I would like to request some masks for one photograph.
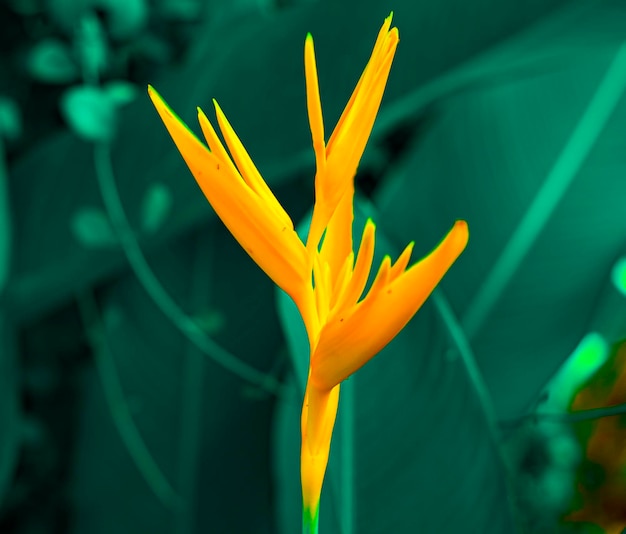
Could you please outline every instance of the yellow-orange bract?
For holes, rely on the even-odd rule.
[[[310,367],[302,414],[301,476],[305,516],[316,531],[318,506],[338,404],[340,383],[371,359],[406,325],[465,247],[468,239],[468,230],[465,221],[457,221],[441,243],[426,257],[408,268],[412,247],[410,243],[393,265],[389,257],[385,257],[367,294],[363,294],[373,262],[376,225],[369,219],[364,228],[358,252],[354,253],[352,240],[354,177],[378,111],[399,38],[397,28],[391,28],[391,14],[381,28],[369,61],[327,144],[325,138],[312,36],[308,35],[305,42],[305,70],[307,107],[316,162],[315,203],[306,245],[300,240],[289,217],[266,184],[220,108],[215,101],[217,121],[231,156],[227,152],[206,116],[199,109],[199,121],[208,145],[208,150],[168,107],[154,89],[149,88],[149,94],[166,127],[209,202],[238,242],[275,283],[291,296],[301,312],[310,343]]]

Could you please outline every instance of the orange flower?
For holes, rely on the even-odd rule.
[[[306,245],[300,240],[289,217],[268,187],[218,105],[214,102],[219,126],[231,156],[227,152],[206,116],[199,109],[199,121],[208,145],[208,150],[169,108],[153,88],[149,87],[149,94],[166,127],[206,197],[229,230],[251,257],[296,303],[305,323],[310,345],[310,367],[302,414],[301,472],[305,531],[317,532],[318,507],[339,399],[339,384],[377,354],[409,321],[466,246],[469,232],[465,221],[457,221],[443,240],[429,255],[408,268],[412,247],[410,243],[392,266],[389,256],[385,257],[367,294],[363,295],[373,261],[376,225],[369,219],[364,228],[358,253],[354,253],[352,239],[354,177],[378,111],[399,38],[397,28],[391,28],[391,14],[381,28],[370,59],[327,144],[325,139],[312,36],[307,34],[305,45],[305,68],[307,107],[316,161],[315,204]]]

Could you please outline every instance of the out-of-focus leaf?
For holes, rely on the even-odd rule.
[[[0,97],[0,136],[11,141],[17,140],[20,136],[22,132],[22,121],[20,111],[16,103],[11,99],[3,97]]]
[[[100,20],[94,12],[88,11],[82,13],[76,25],[74,49],[80,65],[82,77],[90,82],[88,83],[95,83],[99,81],[108,64],[110,54],[108,41],[105,34],[105,31]]]
[[[116,245],[118,241],[109,221],[108,217],[101,208],[86,207],[80,209],[72,215],[71,223],[71,227],[75,237],[83,246],[90,248],[110,247]]]
[[[129,82],[122,80],[117,80],[115,81],[107,82],[103,87],[104,92],[111,98],[115,105],[120,106],[126,105],[134,101],[138,97],[139,93],[137,86]]]
[[[68,89],[63,95],[61,101],[61,110],[67,123],[78,136],[90,141],[107,141],[113,137],[116,125],[116,107],[113,98],[101,88],[89,86],[78,86]]]
[[[485,418],[461,359],[452,345],[446,327],[431,304],[427,303],[393,342],[370,362],[349,379],[354,390],[354,398],[348,410],[340,397],[340,407],[320,510],[320,532],[331,534],[344,532],[345,479],[341,475],[346,459],[341,450],[346,444],[340,428],[347,418],[353,419],[353,479],[354,533],[364,534],[386,532],[460,532],[482,534],[486,532],[515,532],[508,503],[503,472],[494,443],[490,440]],[[278,409],[275,458],[278,482],[278,512],[280,532],[285,534],[297,531],[301,509],[298,462],[299,451],[298,440],[300,399],[282,402]],[[281,293],[278,300],[280,317],[293,355],[296,382],[302,391],[307,376],[308,350],[305,332],[295,306],[287,296]],[[375,265],[379,264],[385,253],[399,254],[401,247],[392,247],[378,226]],[[366,218],[361,209],[355,218],[355,235],[362,230]]]
[[[144,197],[141,208],[141,214],[142,228],[148,232],[155,232],[162,226],[169,216],[172,209],[172,196],[167,186],[161,183],[154,183],[149,188]]]
[[[198,314],[194,318],[199,327],[210,336],[213,336],[217,334],[225,327],[226,321],[223,313],[215,309],[209,309]]]
[[[173,44],[166,40],[166,39],[147,30],[133,40],[129,47],[134,57],[136,57],[140,60],[155,64],[163,65],[172,62],[174,54]]]
[[[88,376],[73,472],[74,532],[134,534],[138,532],[191,534],[198,531],[274,533],[270,512],[269,429],[274,400],[271,394],[251,397],[244,392],[248,385],[198,352],[162,314],[131,275],[103,291],[104,335],[108,349],[106,372],[115,374],[112,380],[120,385],[121,396],[104,394],[99,376]],[[217,224],[173,245],[150,260],[156,274],[176,300],[193,316],[204,315],[209,308],[223,316],[221,328],[214,330],[214,339],[235,355],[262,370],[270,368],[280,340],[276,316],[272,312],[272,285],[222,226]],[[113,398],[124,403],[123,408],[110,404]],[[170,499],[169,485],[180,499]]]
[[[471,235],[470,245],[443,284],[469,335],[499,415],[507,419],[522,413],[536,397],[545,383],[585,334],[595,302],[614,261],[623,250],[626,238],[624,203],[626,196],[626,170],[622,150],[626,142],[624,89],[622,36],[613,31],[616,16],[626,21],[625,10],[584,12],[557,31],[539,31],[527,35],[510,56],[501,56],[502,68],[524,53],[537,58],[537,50],[560,60],[531,64],[514,76],[474,83],[470,89],[437,103],[438,119],[423,138],[406,167],[383,187],[379,199],[386,226],[401,241],[417,237],[417,251],[442,234],[452,218],[462,217],[468,221]],[[479,304],[494,276],[503,281],[489,309]],[[484,319],[476,323],[477,310]]]
[[[174,20],[189,21],[197,20],[201,13],[202,7],[200,0],[160,0],[157,5],[157,13],[165,18]]]
[[[37,81],[46,83],[63,84],[69,83],[75,81],[79,75],[79,70],[68,45],[59,39],[49,38],[38,42],[34,46],[29,52],[26,58],[26,67],[30,75]]]
[[[87,14],[98,10],[106,15],[107,29],[114,38],[128,38],[139,32],[144,26],[147,20],[148,12],[148,7],[145,0],[46,0],[48,12],[56,23],[69,32],[73,31],[82,18]]]

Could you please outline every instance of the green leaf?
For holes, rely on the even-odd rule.
[[[71,221],[71,228],[75,238],[78,241],[84,246],[88,248],[94,248],[111,247],[117,245],[117,238],[112,228],[108,217],[101,208],[89,207],[83,207],[73,214]]]
[[[101,316],[92,341],[95,350],[106,348],[106,354],[98,354],[98,373],[88,372],[81,409],[75,461],[72,470],[72,494],[75,532],[134,534],[138,532],[190,534],[203,531],[246,532],[251,516],[240,512],[245,507],[254,519],[256,532],[271,533],[270,473],[267,446],[274,398],[269,395],[252,397],[247,390],[249,385],[205,356],[168,320],[132,274],[123,276],[100,293]],[[270,368],[279,345],[279,330],[275,315],[268,312],[272,294],[272,285],[222,226],[215,224],[175,243],[149,260],[163,285],[190,316],[202,316],[208,308],[223,316],[222,328],[213,334],[213,341],[262,372]]]
[[[66,84],[75,81],[79,76],[79,68],[72,56],[72,52],[69,46],[64,42],[58,39],[53,38],[49,38],[38,42],[31,49],[26,58],[26,68],[31,77],[35,80],[43,83],[60,84]]]
[[[161,183],[153,183],[146,192],[143,199],[141,209],[141,222],[143,230],[152,233],[157,231],[166,221],[172,210],[172,196],[168,187]]]
[[[600,24],[586,26],[568,21],[568,25],[558,25],[557,20],[522,37],[498,55],[496,63],[504,73],[501,78],[476,80],[469,89],[441,99],[437,104],[437,116],[404,167],[379,190],[378,202],[388,229],[399,242],[418,237],[416,248],[429,246],[423,241],[437,239],[457,217],[469,221],[470,245],[443,284],[474,348],[500,418],[509,419],[525,411],[557,368],[586,334],[595,303],[615,259],[623,254],[626,220],[623,216],[626,181],[619,147],[626,138],[624,96],[624,48],[608,29],[603,33]],[[576,50],[589,40],[591,31],[601,35],[582,57]],[[522,71],[511,73],[507,68],[522,56],[530,58]],[[591,17],[582,13],[574,21]],[[546,64],[546,56],[559,58]]]
[[[11,141],[15,141],[21,136],[23,127],[20,110],[16,102],[12,99],[0,96],[0,136]]]
[[[144,27],[149,14],[147,2],[143,0],[114,0],[98,1],[90,0],[79,2],[72,0],[48,0],[46,4],[47,14],[62,28],[69,32],[73,31],[88,11],[97,9],[103,13],[106,21],[107,32],[115,38],[123,39],[133,37]]]
[[[103,87],[104,92],[108,95],[115,105],[119,107],[127,105],[136,100],[140,93],[140,92],[135,84],[122,80],[116,80],[105,83]]]
[[[113,98],[101,88],[89,86],[74,86],[63,93],[60,104],[62,113],[67,123],[78,136],[89,141],[108,141],[114,136],[116,125],[116,107]]]

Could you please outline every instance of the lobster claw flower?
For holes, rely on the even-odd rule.
[[[310,344],[310,366],[301,419],[302,442],[301,471],[305,531],[316,532],[319,502],[339,399],[340,383],[375,356],[410,320],[466,246],[468,239],[467,223],[458,220],[438,246],[421,261],[409,266],[413,244],[409,244],[394,264],[385,257],[368,291],[364,294],[373,262],[375,242],[375,224],[369,219],[364,228],[358,252],[354,253],[352,237],[354,178],[378,111],[399,39],[397,28],[391,28],[391,14],[381,28],[370,58],[328,142],[325,137],[313,42],[310,34],[306,36],[304,56],[307,106],[316,164],[314,208],[306,244],[299,239],[290,218],[266,184],[219,106],[214,102],[218,124],[225,142],[224,146],[204,113],[199,109],[199,121],[208,147],[203,144],[172,111],[153,88],[149,87],[150,97],[186,163],[214,210],[239,243],[268,276],[294,300],[303,318]]]
[[[149,94],[159,114],[182,156],[203,192],[217,214],[243,248],[277,285],[294,299],[304,284],[308,261],[305,247],[295,232],[293,223],[263,179],[245,149],[216,102],[214,102],[219,125],[228,147],[233,155],[231,159],[208,119],[199,108],[198,115],[200,124],[210,150],[191,132],[185,124],[167,105],[156,91],[150,85]]]

